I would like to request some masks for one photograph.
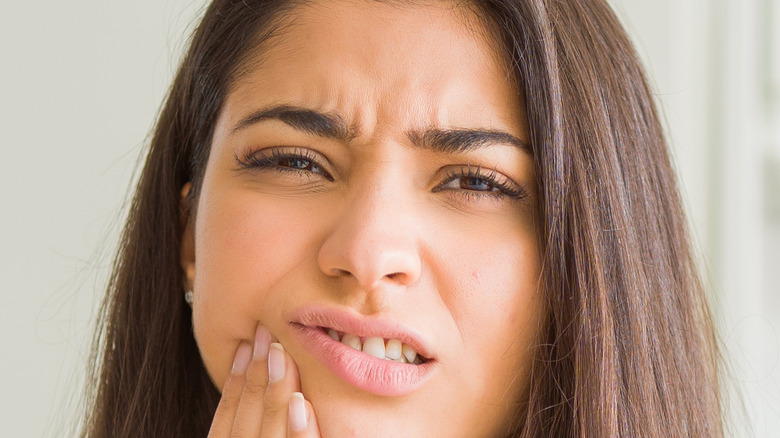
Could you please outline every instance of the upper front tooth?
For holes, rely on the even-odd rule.
[[[417,354],[412,348],[405,344],[403,344],[402,349],[402,353],[409,363],[413,363],[417,355]]]
[[[349,334],[345,334],[342,339],[341,342],[359,351],[361,351],[362,347],[361,343],[360,338],[354,335]]]
[[[341,337],[340,342],[356,350],[361,351],[371,356],[381,359],[386,359],[397,362],[401,362],[413,364],[417,364],[421,363],[420,357],[413,348],[396,339],[390,339],[385,343],[384,339],[380,337],[368,337],[362,342],[358,336],[350,334],[345,334]],[[326,334],[335,340],[339,340],[339,333],[330,328]]]
[[[399,340],[395,339],[390,339],[387,343],[385,349],[385,353],[386,357],[393,360],[400,359],[402,355],[402,344]]]
[[[384,342],[384,338],[374,337],[370,337],[365,339],[362,350],[365,353],[377,358],[384,359],[386,354]]]

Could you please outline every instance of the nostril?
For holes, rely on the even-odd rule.
[[[386,277],[392,280],[394,280],[403,275],[403,273],[397,272],[395,273],[387,274]]]
[[[333,268],[331,271],[331,275],[339,277],[342,276],[348,276],[353,275],[348,270],[337,268]]]

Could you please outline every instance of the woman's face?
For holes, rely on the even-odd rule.
[[[265,325],[291,355],[299,369],[303,394],[312,402],[324,436],[383,436],[472,437],[500,434],[520,402],[543,309],[538,285],[540,258],[535,219],[536,192],[532,158],[525,149],[528,137],[524,109],[497,54],[474,15],[445,5],[400,6],[376,2],[329,1],[297,7],[290,23],[231,89],[219,118],[194,220],[188,229],[182,258],[195,294],[193,309],[194,333],[207,370],[220,389],[230,371],[239,342],[252,342],[257,324]],[[398,363],[351,349],[343,335],[355,335],[375,353],[384,342],[386,356],[403,343],[422,355],[424,363]],[[339,342],[328,337],[327,329],[337,332]]]

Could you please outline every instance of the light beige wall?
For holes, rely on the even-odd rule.
[[[0,8],[0,251],[0,437],[71,436],[62,424],[76,418],[73,395],[80,389],[91,316],[108,272],[108,266],[121,223],[123,201],[138,158],[176,63],[185,29],[203,2],[190,0],[78,1],[45,0],[4,2]]]
[[[712,293],[712,299],[733,372],[725,376],[725,384],[739,389],[733,395],[730,415],[735,425],[733,436],[776,437],[780,423],[780,279],[780,76],[780,1],[774,0],[613,0],[613,4],[634,37],[656,85],[657,98],[666,117],[672,147],[686,194],[692,225],[698,240]]]

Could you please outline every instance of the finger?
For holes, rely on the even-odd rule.
[[[232,427],[232,436],[242,438],[259,437],[262,425],[263,401],[268,381],[268,352],[271,341],[271,334],[264,326],[258,325],[255,336],[252,357],[246,372],[246,378],[240,400]]]
[[[242,342],[237,349],[234,360],[233,366],[223,387],[222,395],[215,414],[208,436],[214,438],[229,437],[237,408],[240,400],[243,387],[244,387],[245,375],[250,359],[252,347],[248,343]]]
[[[262,432],[260,436],[264,438],[276,438],[284,436],[287,432],[289,402],[293,392],[300,392],[300,386],[299,377],[296,365],[280,344],[272,343],[269,351],[268,364],[269,382],[265,394],[263,409]]]
[[[311,403],[304,399],[303,395],[299,392],[294,392],[290,400],[288,411],[288,438],[318,438],[321,436],[319,432],[319,427],[317,423]]]

